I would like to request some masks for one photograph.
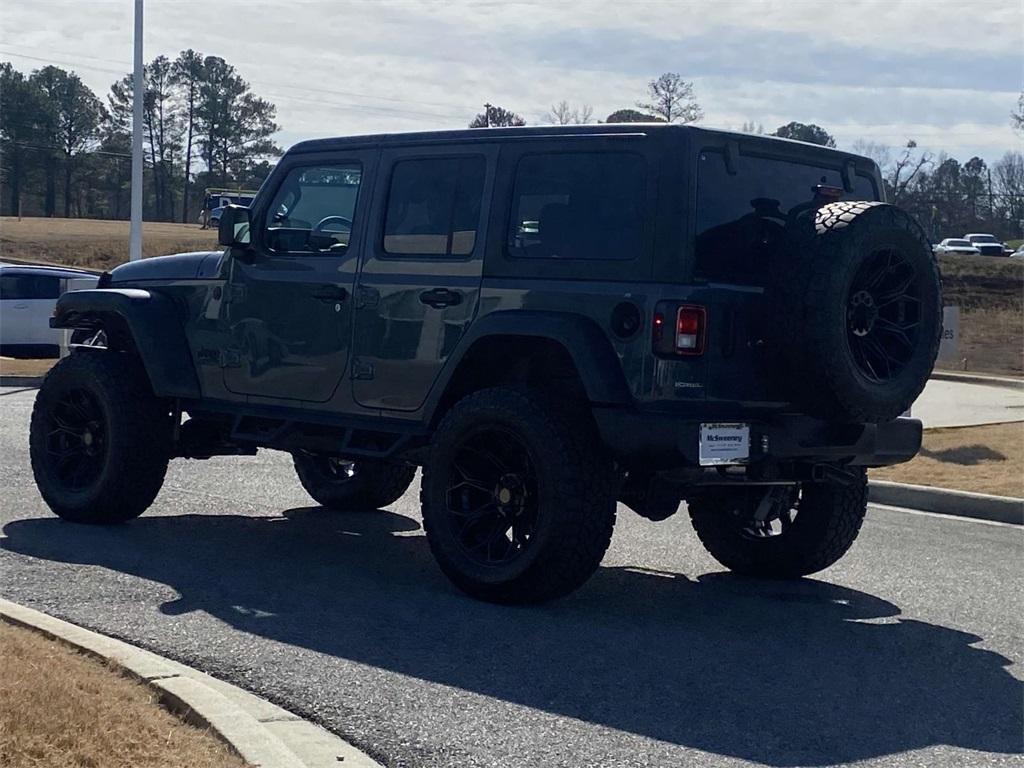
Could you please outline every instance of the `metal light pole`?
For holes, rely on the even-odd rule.
[[[143,106],[144,98],[143,57],[143,0],[135,0],[134,21],[133,117],[132,148],[131,210],[129,250],[130,260],[134,261],[142,258],[143,163]]]

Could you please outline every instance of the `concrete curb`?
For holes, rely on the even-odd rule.
[[[998,496],[884,481],[870,481],[869,486],[869,502],[963,517],[1020,525],[1024,524],[1024,499]]]
[[[40,376],[4,375],[0,375],[0,387],[13,387],[36,388],[40,387],[44,377]]]
[[[962,373],[936,370],[931,375],[931,379],[951,381],[962,383],[978,384],[1011,389],[1024,390],[1024,378],[1003,377],[981,374]]]
[[[0,620],[35,631],[101,660],[114,662],[128,675],[154,690],[164,706],[192,724],[211,730],[245,761],[257,768],[325,768],[343,765],[349,768],[381,768],[380,764],[324,729],[255,695],[179,663],[120,641],[0,598]]]

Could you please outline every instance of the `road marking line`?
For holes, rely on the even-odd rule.
[[[992,521],[976,518],[940,513],[882,504],[872,503],[868,507],[885,511],[896,512],[970,523],[1015,529],[1020,530],[1021,526],[1016,524],[996,521]]]

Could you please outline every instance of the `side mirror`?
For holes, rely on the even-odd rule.
[[[218,237],[219,244],[225,246],[247,248],[251,242],[250,229],[250,211],[248,207],[233,204],[225,207],[221,214],[219,222]]]

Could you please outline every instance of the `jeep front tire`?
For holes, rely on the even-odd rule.
[[[30,423],[30,454],[33,473],[42,498],[57,516],[76,523],[103,524],[120,523],[135,518],[150,506],[162,486],[170,457],[172,423],[169,404],[153,395],[147,376],[137,360],[122,352],[80,350],[59,361],[46,376],[35,400]]]
[[[596,571],[611,539],[616,509],[612,465],[600,450],[585,416],[569,417],[573,410],[552,402],[539,392],[501,387],[472,393],[453,406],[437,429],[423,473],[421,496],[423,519],[429,545],[442,570],[457,587],[475,598],[498,603],[535,603],[566,595],[581,585]]]

